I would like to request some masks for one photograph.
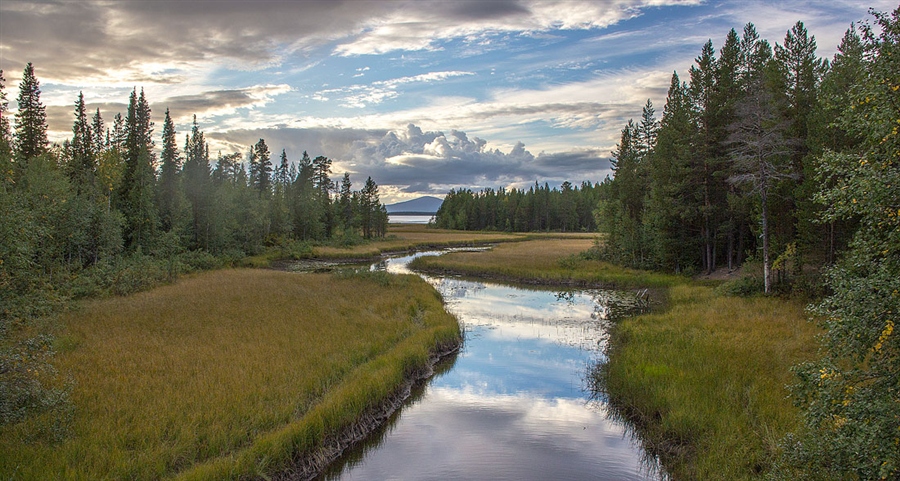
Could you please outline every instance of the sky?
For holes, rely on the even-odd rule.
[[[756,1],[644,0],[545,1],[541,0],[298,1],[280,0],[72,0],[46,1],[0,0],[0,63],[12,112],[25,63],[33,63],[47,111],[50,141],[60,142],[71,136],[75,100],[82,91],[90,113],[99,108],[108,126],[116,113],[125,114],[130,91],[143,89],[150,103],[158,147],[164,113],[169,108],[180,139],[189,131],[194,114],[208,141],[213,162],[219,153],[246,152],[262,137],[277,160],[282,148],[293,162],[304,153],[332,158],[335,180],[347,172],[358,189],[370,175],[379,186],[382,202],[391,203],[426,195],[443,196],[451,189],[526,188],[534,183],[597,182],[611,174],[609,160],[626,120],[640,117],[642,107],[649,99],[660,116],[673,71],[684,79],[707,39],[718,49],[731,28],[740,32],[749,21],[774,45],[799,20],[816,39],[820,57],[831,58],[850,23],[870,20],[869,6],[883,12],[896,8],[895,0]]]

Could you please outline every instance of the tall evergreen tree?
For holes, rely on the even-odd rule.
[[[104,137],[105,132],[106,132],[99,108],[98,107],[92,118],[90,130],[91,132],[91,149],[95,156],[99,156],[106,148],[106,145]]]
[[[48,147],[46,116],[45,108],[40,99],[41,92],[39,82],[35,76],[33,66],[29,61],[24,70],[22,80],[19,85],[19,95],[17,100],[18,110],[16,114],[15,141],[18,162],[23,169],[28,160],[47,151]]]
[[[169,109],[167,107],[162,132],[162,142],[161,163],[158,186],[159,191],[158,198],[160,225],[163,232],[170,232],[178,227],[181,210],[181,195],[180,180],[181,160],[179,150],[176,143],[176,133],[174,123],[171,118]]]
[[[194,115],[191,132],[186,138],[184,150],[185,156],[182,172],[182,185],[191,210],[191,234],[193,247],[210,249],[211,222],[210,215],[211,208],[210,181],[211,172],[209,162],[208,147],[203,133],[200,128]]]
[[[69,161],[67,168],[68,174],[78,193],[94,195],[96,188],[95,184],[96,170],[96,155],[93,149],[93,135],[87,116],[83,95],[81,91],[75,105],[75,121],[73,125],[73,137],[70,144]]]
[[[349,173],[345,173],[342,179],[339,192],[338,203],[338,210],[344,230],[351,230],[353,225],[353,219],[354,215],[352,197],[353,199],[352,185]]]
[[[7,95],[5,89],[5,80],[2,69],[0,72],[0,185],[5,185],[12,182],[13,169],[12,158],[13,151],[12,148],[13,142],[8,115],[8,104]]]
[[[157,231],[158,215],[154,199],[155,195],[155,162],[153,150],[152,131],[153,124],[150,117],[150,109],[143,91],[138,95],[135,88],[131,93],[127,115],[125,119],[123,156],[124,168],[119,198],[120,208],[125,217],[125,233],[127,244],[131,249],[145,249],[152,246]]]
[[[273,167],[272,169],[271,154],[267,145],[264,139],[259,139],[251,151],[251,159],[250,163],[251,167],[250,176],[252,186],[258,191],[261,198],[267,198],[271,193]]]
[[[696,135],[692,120],[691,103],[686,85],[680,81],[677,73],[673,73],[654,151],[650,161],[649,191],[644,222],[648,232],[650,247],[654,261],[652,266],[676,272],[682,272],[692,269],[697,263],[696,253],[700,247],[692,227],[696,225],[698,213],[693,198],[693,187],[690,183],[690,172],[693,156],[693,147]]]

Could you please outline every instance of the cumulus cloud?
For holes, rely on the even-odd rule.
[[[608,154],[594,149],[585,149],[561,153],[533,155],[522,142],[518,142],[507,152],[487,148],[487,141],[477,137],[470,138],[464,131],[452,130],[448,134],[438,131],[424,131],[418,126],[411,124],[402,130],[390,131],[378,140],[357,141],[345,165],[349,165],[372,176],[377,182],[401,189],[414,185],[420,190],[428,183],[428,193],[443,194],[449,188],[495,188],[527,185],[537,180],[558,184],[566,180],[577,182],[582,180],[599,181],[609,172]]]

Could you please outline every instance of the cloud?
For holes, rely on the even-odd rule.
[[[476,75],[472,72],[456,71],[441,71],[380,81],[376,81],[369,84],[356,84],[339,88],[319,90],[310,97],[314,100],[326,102],[336,98],[341,106],[349,108],[361,108],[382,103],[387,100],[399,97],[398,88],[404,85],[418,83],[429,83],[441,81],[455,77]],[[354,78],[364,74],[354,75]],[[368,70],[367,66],[364,70]]]
[[[537,33],[563,29],[591,29],[607,27],[638,15],[643,8],[671,5],[699,5],[703,0],[609,0],[588,2],[528,1],[486,1],[474,0],[451,2],[416,2],[417,8],[398,9],[380,17],[371,18],[363,24],[358,34],[336,47],[335,52],[342,56],[373,55],[396,51],[439,50],[441,41],[461,39],[470,44],[489,43],[492,38],[509,33]]]
[[[11,1],[0,3],[0,28],[3,32],[2,47],[5,70],[20,70],[30,61],[48,70],[47,79],[57,83],[150,83],[177,83],[224,63],[230,68],[254,70],[281,63],[286,56],[301,55],[308,49],[352,34],[359,22],[397,6],[380,2],[245,0],[187,1],[182,2],[128,1],[46,2]],[[35,44],[53,48],[35,48]]]

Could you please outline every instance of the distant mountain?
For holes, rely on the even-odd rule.
[[[405,213],[428,214],[435,214],[440,207],[443,201],[442,199],[431,196],[425,196],[413,200],[396,203],[385,206],[389,214]]]

